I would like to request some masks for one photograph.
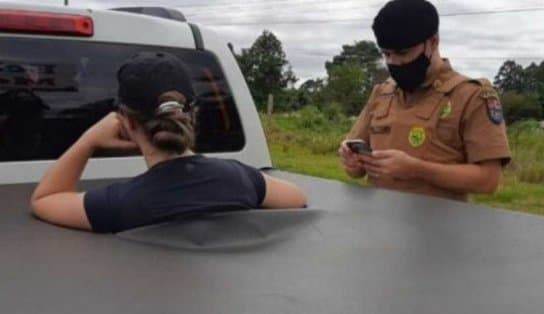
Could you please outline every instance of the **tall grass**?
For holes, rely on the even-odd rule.
[[[267,137],[269,142],[281,144],[285,150],[289,150],[293,146],[305,148],[314,154],[335,154],[341,142],[350,128],[353,120],[339,114],[332,113],[328,115],[320,111],[314,107],[307,107],[302,110],[297,112],[272,116],[262,116],[262,119]]]
[[[540,128],[539,123],[533,120],[529,120],[516,123],[510,126],[508,130],[510,143],[513,154],[513,158],[512,162],[507,169],[507,173],[514,176],[521,182],[544,184],[544,129]]]
[[[337,155],[339,144],[348,132],[354,122],[354,118],[349,118],[334,112],[324,113],[315,108],[309,107],[299,112],[261,117],[270,146],[274,163],[276,167],[290,171],[339,180],[351,183],[358,182],[347,177],[341,169]],[[502,186],[496,194],[491,196],[483,195],[473,197],[472,201],[481,204],[540,214],[544,214],[544,130],[539,127],[539,123],[535,121],[523,121],[510,126],[508,130],[509,141],[513,154],[513,160],[505,170],[505,176]]]

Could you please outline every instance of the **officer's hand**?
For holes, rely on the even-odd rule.
[[[383,150],[379,151],[374,151],[370,157],[363,157],[364,163],[365,161],[364,167],[369,176],[376,178],[392,178],[402,180],[413,180],[417,175],[417,170],[416,170],[419,160],[402,151],[396,150]]]
[[[94,148],[122,150],[133,151],[138,149],[136,143],[126,139],[126,135],[124,134],[122,125],[116,113],[111,112],[101,120],[86,131],[82,137],[83,141]]]
[[[365,172],[364,167],[364,163],[361,159],[359,154],[353,153],[346,144],[346,141],[343,141],[338,151],[341,161],[343,167],[346,173],[352,177],[360,177],[364,176]]]

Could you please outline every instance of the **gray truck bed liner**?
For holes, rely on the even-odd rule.
[[[284,239],[267,244],[229,250],[183,250],[130,241],[114,235],[99,235],[53,227],[36,220],[29,215],[28,201],[33,185],[0,186],[0,312],[13,314],[109,313],[237,313],[357,313],[415,313],[419,314],[452,313],[542,313],[544,309],[544,219],[540,217],[482,208],[460,203],[347,185],[341,183],[275,171],[274,175],[290,179],[306,189],[310,197],[310,207],[324,209],[325,213],[309,227],[297,230]],[[88,187],[105,183],[97,181],[84,183]]]

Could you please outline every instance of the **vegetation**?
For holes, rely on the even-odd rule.
[[[282,90],[294,84],[297,80],[286,58],[286,54],[283,50],[282,44],[273,33],[265,30],[250,48],[246,49],[242,49],[242,53],[236,56],[241,69],[245,77],[255,100],[257,107],[261,110],[265,109],[267,101],[268,95],[276,95],[282,93]]]
[[[507,60],[503,64],[496,75],[494,83],[501,94],[501,100],[503,105],[506,122],[511,123],[527,119],[544,119],[544,61],[538,65],[534,63],[525,68],[511,60]]]

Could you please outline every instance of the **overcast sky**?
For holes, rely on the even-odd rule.
[[[70,6],[97,8],[133,5],[156,5],[180,8],[190,21],[211,27],[234,45],[237,51],[245,47],[249,47],[264,29],[270,30],[282,41],[284,48],[296,74],[301,80],[325,76],[324,62],[340,52],[342,44],[350,44],[358,40],[375,40],[370,27],[373,18],[386,1],[378,0],[154,0],[135,1],[115,0],[70,0]],[[513,59],[524,65],[544,61],[544,0],[432,0],[441,14],[441,45],[442,55],[449,58],[457,70],[473,77],[486,77],[492,80],[503,62],[507,59]],[[64,0],[18,0],[17,2],[63,5]]]

